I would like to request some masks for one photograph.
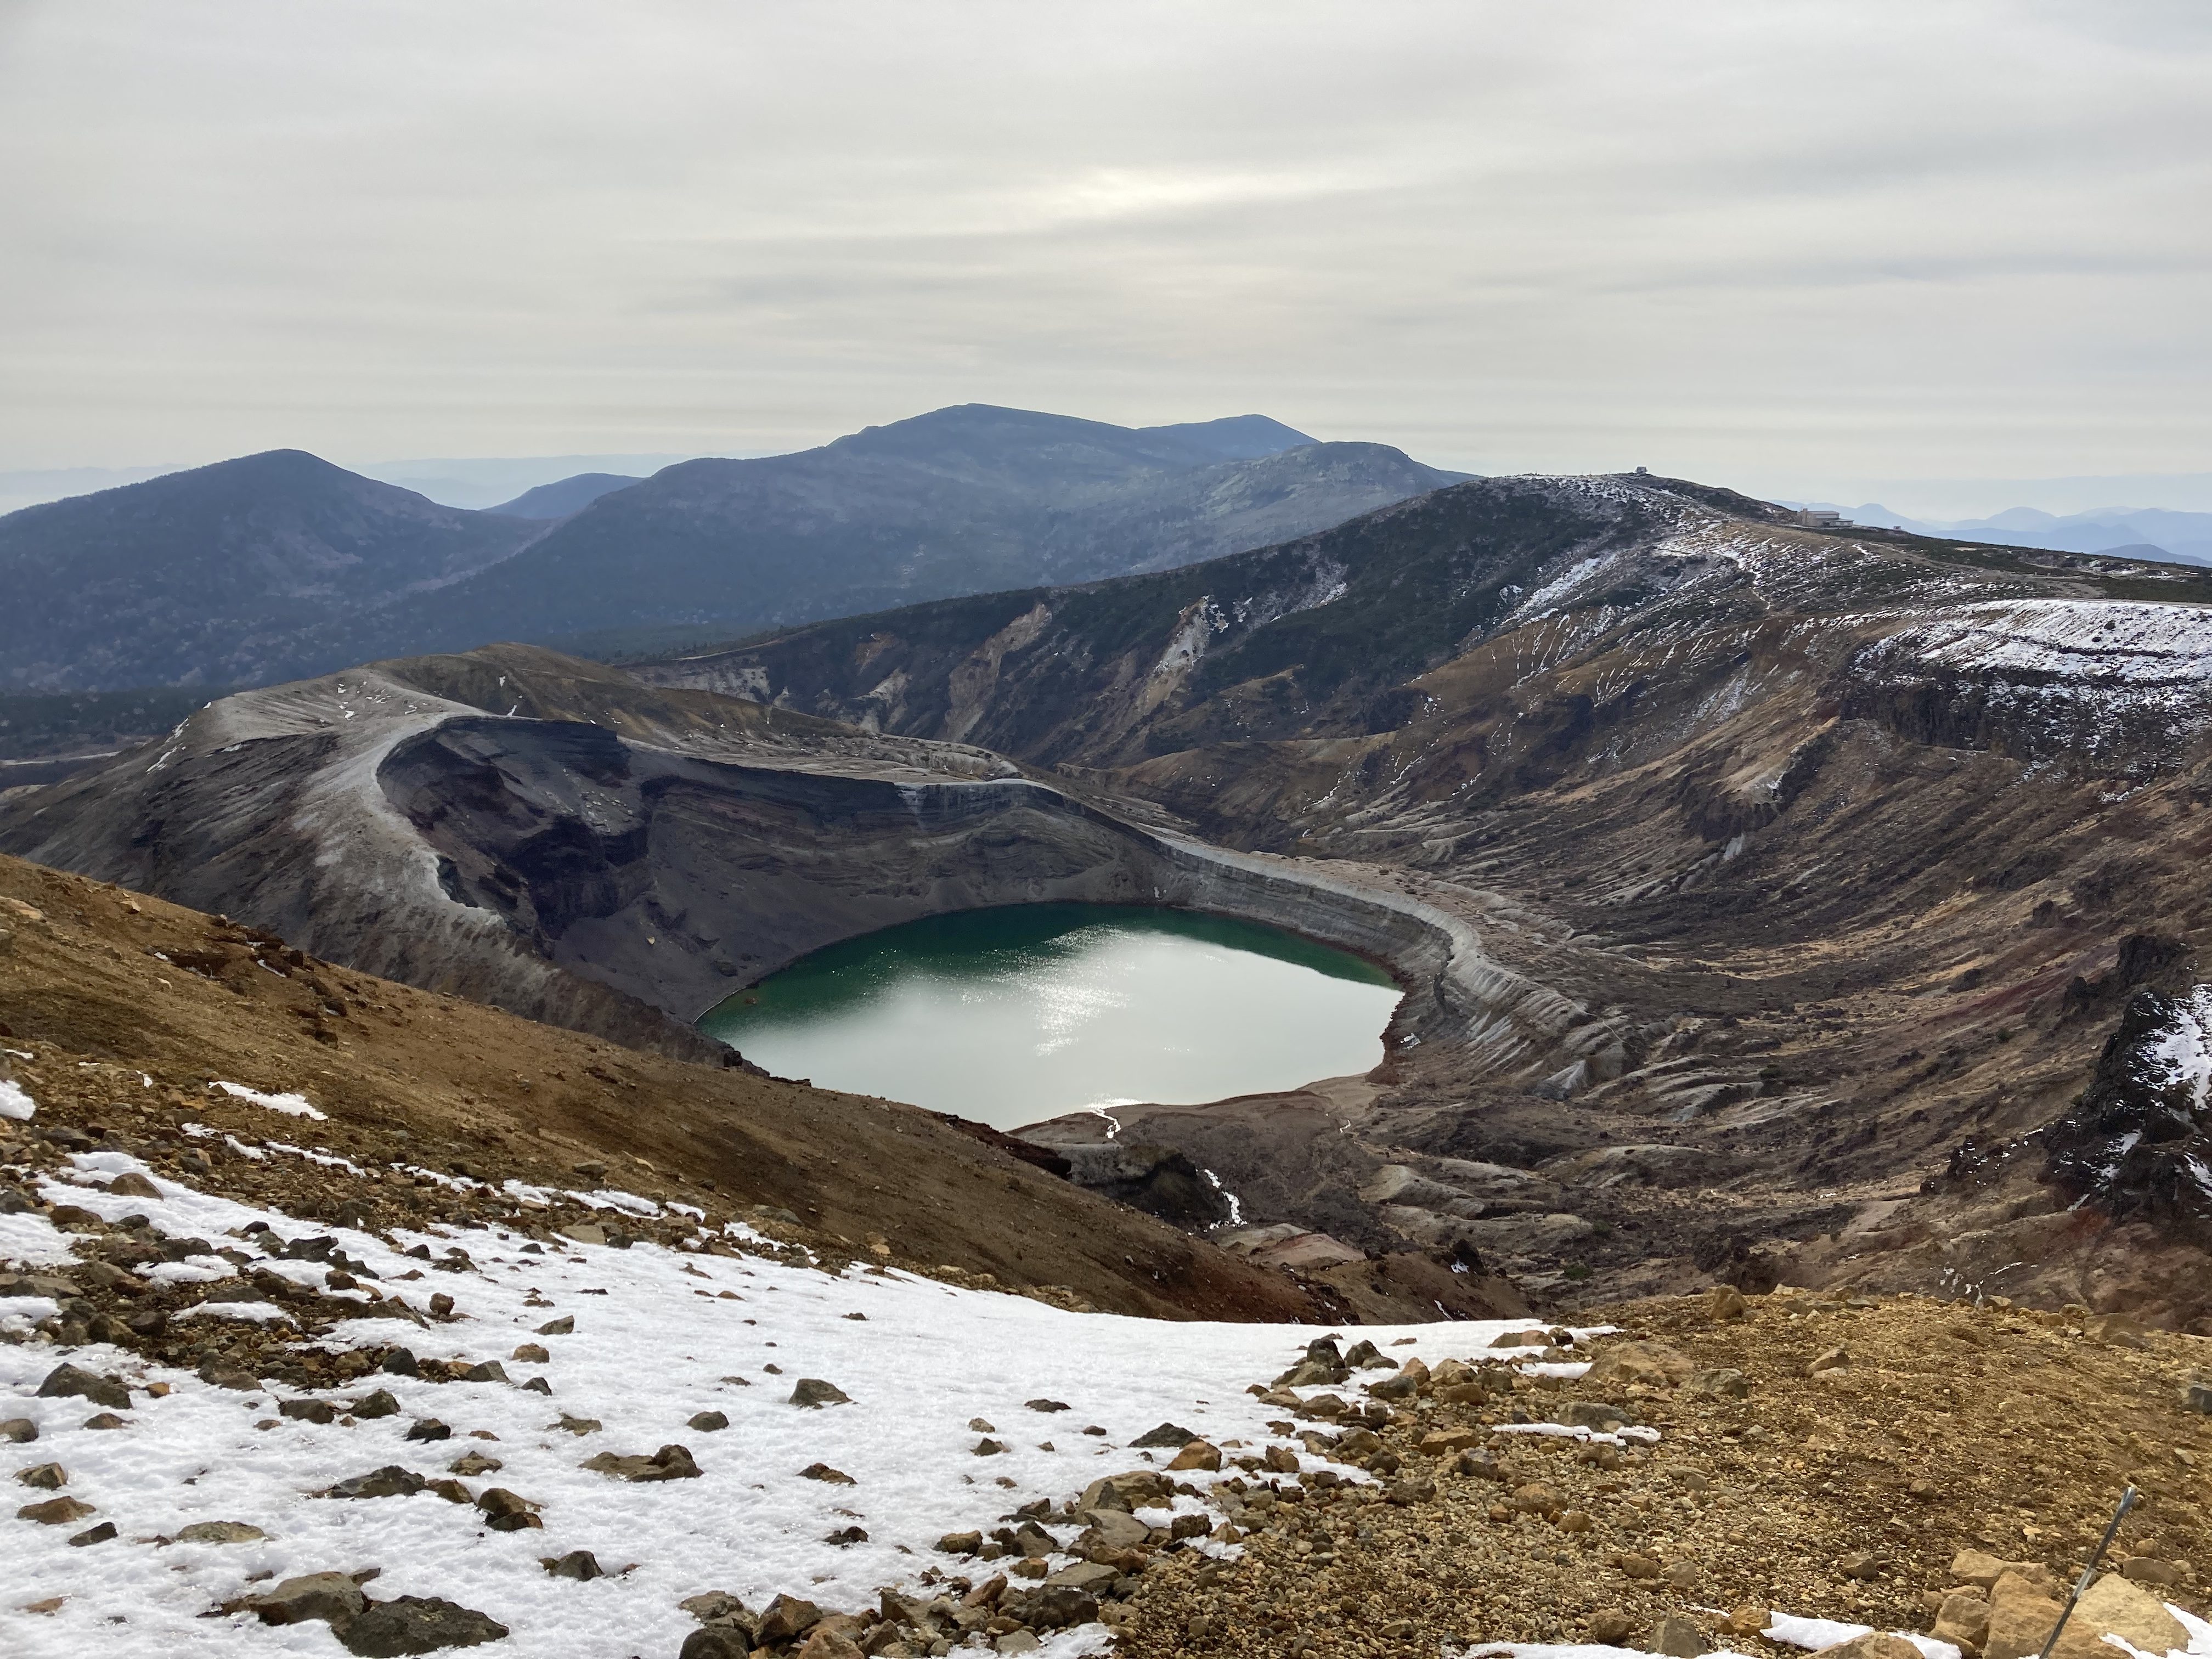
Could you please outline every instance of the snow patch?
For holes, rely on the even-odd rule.
[[[314,1107],[301,1095],[295,1093],[266,1093],[228,1081],[216,1081],[210,1085],[235,1097],[272,1110],[319,1121],[325,1121],[327,1115]]]
[[[31,1097],[12,1080],[0,1079],[0,1119],[21,1121],[29,1121],[36,1113],[36,1104]]]

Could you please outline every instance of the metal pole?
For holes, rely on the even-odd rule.
[[[2115,1513],[2077,1581],[2060,1617],[2039,1656],[2039,1659],[2049,1659],[2075,1607],[2095,1576],[2097,1566],[2113,1540],[2122,1522],[2137,1502],[2137,1490],[2130,1484],[2125,1487]]]

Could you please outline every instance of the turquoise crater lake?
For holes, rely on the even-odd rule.
[[[1043,903],[967,911],[917,921],[825,947],[716,1006],[698,1024],[771,1073],[849,1092],[879,1095],[1009,1128],[1075,1110],[1138,1102],[1188,1103],[1296,1087],[1316,1079],[1367,1072],[1383,1057],[1382,1036],[1401,994],[1387,972],[1358,957],[1259,924],[1163,908]]]

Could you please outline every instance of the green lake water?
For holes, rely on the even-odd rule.
[[[1008,1128],[1072,1111],[1138,1102],[1188,1103],[1294,1087],[1321,1078],[1365,1073],[1382,1059],[1382,1035],[1401,993],[1385,972],[1361,959],[1266,926],[1162,908],[1052,904],[974,910],[928,918],[842,942],[807,957],[709,1011],[698,1024],[772,1073],[850,1092],[884,1096]]]

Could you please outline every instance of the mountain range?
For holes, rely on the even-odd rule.
[[[1876,502],[1836,509],[1856,524],[1904,529],[1931,537],[1960,537],[1988,543],[2212,566],[2212,514],[2154,508],[2105,507],[2059,515],[2022,506],[1979,518],[1948,521],[1916,520]]]
[[[100,690],[160,684],[258,684],[388,655],[465,647],[494,638],[653,641],[741,635],[770,626],[944,595],[1168,568],[1301,534],[1455,480],[1382,445],[1321,443],[1261,416],[1143,429],[969,404],[864,431],[793,456],[684,462],[639,482],[583,477],[524,495],[497,513],[450,508],[294,451],[270,452],[0,517],[0,580],[16,599],[21,623],[0,646],[0,685],[20,690]]]

